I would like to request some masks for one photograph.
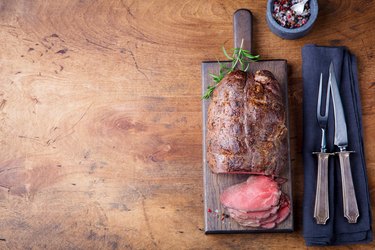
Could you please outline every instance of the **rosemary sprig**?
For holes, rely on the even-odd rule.
[[[247,71],[249,67],[249,63],[252,61],[258,61],[260,57],[259,55],[253,55],[247,50],[243,49],[243,38],[241,42],[240,48],[234,48],[233,47],[231,57],[223,46],[222,48],[224,55],[230,60],[231,60],[229,68],[227,63],[222,63],[218,61],[220,67],[218,75],[210,73],[211,78],[212,76],[213,84],[208,86],[206,91],[202,98],[203,99],[209,99],[212,94],[214,90],[219,84],[224,77],[229,73],[233,72],[237,67],[238,65],[242,66],[239,68],[243,71]]]

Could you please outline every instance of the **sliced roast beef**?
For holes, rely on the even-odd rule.
[[[274,222],[277,218],[278,217],[277,213],[271,215],[267,218],[259,219],[246,219],[235,217],[231,217],[241,225],[243,226],[258,227],[263,226],[261,225],[266,224]]]
[[[290,207],[289,200],[285,194],[281,195],[287,198],[284,199],[288,199],[288,202],[284,203],[284,204],[279,206],[279,210],[275,214],[271,214],[268,218],[260,219],[246,219],[235,217],[231,217],[241,225],[247,227],[261,227],[267,229],[271,229],[282,222],[289,216],[290,212]]]
[[[290,212],[290,203],[289,199],[287,195],[283,193],[281,196],[280,201],[280,208],[277,212],[273,217],[263,221],[262,220],[261,227],[264,228],[270,229],[275,227],[276,225],[281,223],[282,222],[289,216]]]
[[[279,84],[270,71],[261,70],[253,74],[240,71],[234,71],[226,76],[215,90],[208,108],[207,137],[207,158],[209,166],[214,173],[248,173],[278,176],[287,163],[287,129],[285,125],[286,117],[285,107],[282,94]]]
[[[268,229],[274,228],[278,224],[285,220],[290,213],[290,204],[289,197],[285,194],[281,192],[278,182],[269,177],[260,175],[252,175],[246,180],[248,181],[227,188],[222,194],[220,198],[222,205],[227,209],[229,216],[241,225],[247,227],[260,227]]]
[[[254,219],[259,220],[268,218],[271,215],[276,214],[279,209],[279,206],[275,206],[273,207],[272,207],[268,210],[263,211],[251,212],[246,212],[230,208],[227,208],[227,210],[232,217],[235,217],[244,220]]]
[[[275,222],[271,222],[269,223],[260,225],[262,226],[260,227],[267,229],[271,229],[275,227],[276,225],[276,223]]]
[[[277,214],[278,216],[276,220],[274,221],[278,224],[285,220],[289,215],[291,210],[290,205],[290,201],[287,195],[283,194],[281,198],[281,205],[280,209]]]
[[[266,176],[260,175],[253,175],[248,178],[246,182],[235,185],[228,188],[221,194],[220,199],[223,206],[237,210],[247,212],[251,211],[252,212],[263,211],[268,210],[277,205],[278,205],[281,192],[278,183],[271,178]]]
[[[274,207],[278,209],[273,213],[268,213],[268,217],[258,218],[254,218],[241,216],[237,216],[245,213],[238,211],[234,212],[233,209],[231,210],[228,209],[229,214],[231,218],[232,218],[236,221],[241,225],[247,227],[255,227],[272,228],[283,221],[287,218],[290,212],[290,208],[289,199],[284,193],[281,194],[279,206]]]

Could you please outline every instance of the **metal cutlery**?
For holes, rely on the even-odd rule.
[[[334,133],[334,144],[338,147],[340,151],[335,153],[339,158],[341,174],[342,184],[343,201],[344,215],[347,219],[349,223],[356,223],[359,216],[359,212],[353,182],[351,171],[350,160],[349,155],[354,151],[347,151],[348,141],[346,121],[337,82],[333,63],[331,62],[329,69],[329,75],[328,84],[326,92],[325,111],[323,116],[321,112],[322,100],[322,79],[323,74],[321,73],[320,78],[316,117],[322,132],[320,152],[312,152],[318,155],[317,183],[315,200],[314,215],[317,224],[325,224],[329,218],[328,176],[328,158],[334,153],[328,153],[326,147],[326,134],[328,119],[330,101],[330,97],[332,94],[332,98],[334,113],[335,128]]]
[[[329,70],[329,85],[331,85],[331,89],[333,102],[335,126],[334,143],[339,149],[341,151],[336,153],[339,157],[341,174],[342,184],[343,199],[344,215],[347,219],[349,223],[356,223],[359,216],[359,212],[354,188],[352,176],[349,155],[354,151],[347,151],[346,149],[348,145],[347,129],[343,107],[342,103],[335,74],[334,67],[333,63],[331,62]]]
[[[330,84],[328,84],[326,93],[325,110],[324,116],[321,114],[322,94],[322,78],[323,76],[321,72],[320,78],[319,91],[318,97],[317,110],[316,114],[317,116],[317,120],[322,132],[321,144],[321,148],[320,152],[313,152],[318,155],[318,166],[317,181],[315,201],[314,214],[317,224],[326,224],[326,222],[329,218],[329,210],[328,187],[328,159],[331,154],[326,152],[326,133],[328,118],[330,98]]]

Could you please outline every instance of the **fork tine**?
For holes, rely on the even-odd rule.
[[[323,73],[321,73],[320,78],[319,89],[319,93],[317,107],[317,121],[322,131],[321,150],[321,152],[326,152],[326,140],[325,131],[327,126],[328,118],[329,107],[330,97],[330,84],[328,83],[326,95],[325,108],[325,112],[322,116],[321,110],[322,96]]]
[[[325,124],[328,118],[329,107],[330,97],[330,84],[327,85],[326,99],[325,106],[325,111],[323,115],[322,115],[321,111],[322,95],[322,72],[320,76],[319,93],[317,107],[317,116],[318,122],[321,126],[325,126]]]

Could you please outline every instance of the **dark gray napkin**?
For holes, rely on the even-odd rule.
[[[372,241],[371,212],[363,144],[361,103],[358,86],[357,65],[355,57],[344,47],[327,47],[312,45],[305,45],[302,50],[302,56],[303,64],[302,68],[303,76],[303,143],[304,181],[303,222],[303,235],[308,246],[317,245],[340,245],[358,243],[364,243]],[[317,156],[311,153],[320,151],[321,130],[317,122],[316,113],[320,74],[323,73],[323,87],[327,86],[329,66],[333,60],[347,125],[349,145],[347,150],[356,151],[350,155],[351,167],[360,216],[356,224],[349,224],[343,214],[340,164],[337,156],[330,156],[329,163],[329,190],[330,218],[325,225],[318,225],[313,217],[315,200],[317,168]],[[328,121],[327,138],[327,152],[337,151],[333,144],[334,136],[334,118],[333,105],[331,101]],[[324,87],[322,93],[326,93]]]

